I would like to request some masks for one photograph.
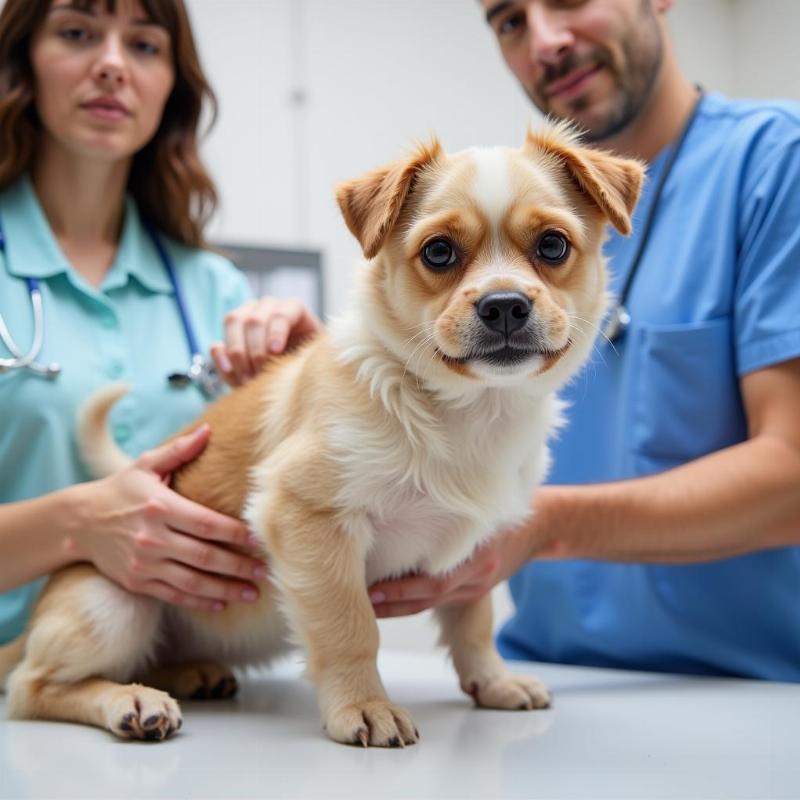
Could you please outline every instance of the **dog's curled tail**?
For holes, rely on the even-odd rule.
[[[129,385],[122,383],[116,383],[102,389],[91,396],[81,408],[78,416],[77,433],[78,450],[91,475],[97,478],[103,477],[126,467],[133,461],[115,443],[108,428],[107,419],[113,405],[129,391]]]

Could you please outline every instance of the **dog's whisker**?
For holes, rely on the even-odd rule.
[[[575,320],[585,323],[597,334],[607,342],[616,355],[620,355],[613,342],[605,333],[602,326],[592,322],[571,312],[566,312],[570,323]],[[605,359],[598,345],[597,337],[593,344],[592,351],[599,353],[605,365]],[[578,326],[574,327],[585,336],[586,332]]]
[[[572,312],[566,312],[569,320],[573,320],[584,323],[589,326],[590,329],[604,338],[610,343],[611,341],[604,332],[602,325],[593,322]]]
[[[418,352],[429,344],[435,337],[435,331],[432,326],[431,329],[425,336],[422,341],[418,343],[414,350],[404,362],[403,376],[404,378],[407,373],[410,368],[416,375],[418,372],[411,367],[411,362]]]
[[[414,340],[421,336],[425,338],[418,344],[415,350],[419,348],[420,345],[424,345],[434,334],[431,332],[425,330],[421,330],[413,336],[404,342],[404,346],[408,346],[412,344]]]

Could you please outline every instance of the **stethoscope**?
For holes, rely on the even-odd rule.
[[[207,399],[213,399],[221,393],[223,384],[213,365],[200,351],[171,259],[155,229],[148,225],[144,225],[162,262],[173,290],[179,315],[191,356],[191,362],[187,371],[171,373],[166,377],[170,385],[179,389],[194,384]],[[11,354],[11,358],[0,358],[0,373],[7,372],[17,369],[27,369],[39,376],[54,380],[61,372],[63,368],[57,363],[42,364],[37,361],[42,349],[44,332],[43,304],[41,291],[38,280],[28,276],[25,280],[27,286],[33,311],[34,333],[32,343],[27,353],[23,353],[11,335],[0,313],[0,339]],[[0,254],[5,255],[6,237],[0,220]]]
[[[622,336],[631,323],[631,316],[627,308],[627,303],[632,285],[646,249],[657,213],[661,195],[674,164],[692,125],[704,94],[703,88],[698,86],[698,95],[678,139],[672,149],[653,193],[653,200],[645,222],[639,243],[631,262],[623,288],[613,303],[603,327],[603,333],[609,344],[612,344]]]

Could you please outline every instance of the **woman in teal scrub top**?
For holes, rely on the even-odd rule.
[[[202,104],[213,97],[199,64],[186,12],[180,0],[6,0],[0,15],[0,220],[5,240],[0,257],[0,313],[18,349],[26,353],[35,331],[28,279],[37,279],[43,302],[43,346],[36,362],[61,364],[59,375],[48,378],[21,367],[0,373],[0,644],[19,634],[44,576],[67,563],[86,561],[131,590],[196,608],[221,609],[228,602],[255,599],[265,566],[219,545],[247,542],[246,526],[179,497],[163,484],[170,471],[200,452],[210,433],[204,429],[165,448],[157,443],[197,416],[206,400],[195,386],[178,388],[167,383],[167,374],[186,370],[190,359],[171,281],[142,220],[152,223],[174,269],[202,353],[211,350],[219,372],[233,385],[249,378],[271,351],[283,350],[290,326],[302,335],[315,329],[316,321],[296,305],[250,300],[246,281],[230,262],[204,248],[202,230],[215,201],[214,188],[197,155],[197,130]],[[112,412],[112,430],[118,444],[133,457],[145,452],[129,469],[103,480],[90,481],[76,453],[73,432],[78,406],[97,388],[121,379],[133,388]],[[14,356],[0,343],[0,359]]]

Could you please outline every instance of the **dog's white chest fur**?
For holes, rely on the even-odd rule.
[[[366,430],[362,420],[343,421],[335,436],[340,445],[346,472],[343,506],[357,510],[346,515],[346,526],[357,536],[364,537],[367,552],[366,569],[368,582],[417,570],[440,575],[467,558],[478,545],[498,530],[519,522],[529,514],[532,492],[545,476],[550,461],[545,439],[558,420],[559,402],[552,396],[533,398],[521,392],[502,389],[485,391],[471,403],[438,407],[436,416],[423,423],[422,416],[407,424],[405,431]]]

